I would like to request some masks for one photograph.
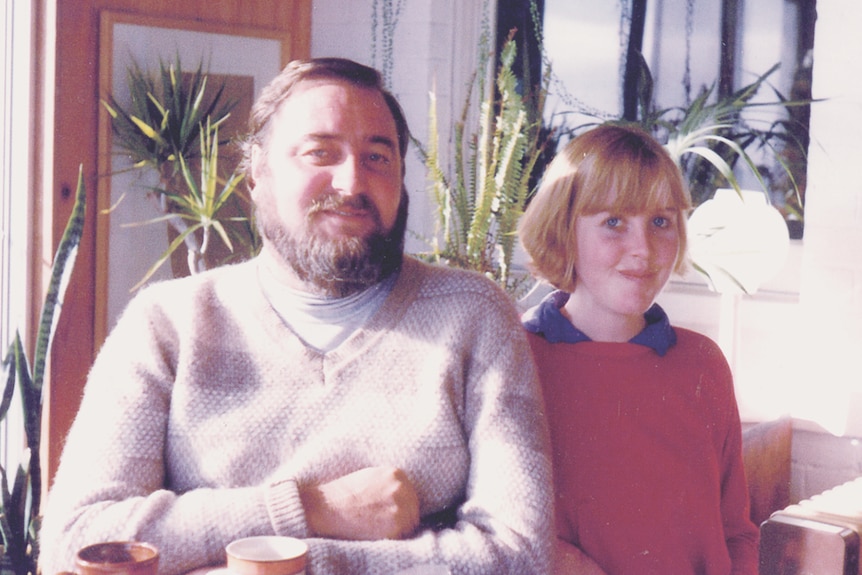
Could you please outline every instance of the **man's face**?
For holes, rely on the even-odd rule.
[[[385,273],[373,270],[401,254],[403,235],[400,209],[403,171],[394,118],[379,92],[340,81],[311,80],[300,83],[271,119],[268,135],[261,148],[255,148],[252,157],[253,195],[264,240],[272,246],[306,286],[325,295],[346,295],[379,281]]]

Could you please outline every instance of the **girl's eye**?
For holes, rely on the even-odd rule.
[[[620,226],[622,222],[620,218],[618,217],[610,217],[605,220],[605,226],[609,227],[610,228],[616,228]]]
[[[674,226],[674,218],[669,216],[655,216],[653,219],[653,225],[659,228],[665,229]]]

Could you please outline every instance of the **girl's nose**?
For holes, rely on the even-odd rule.
[[[629,232],[629,250],[631,254],[644,258],[648,257],[653,249],[652,242],[652,236],[647,224],[639,221],[630,225]]]

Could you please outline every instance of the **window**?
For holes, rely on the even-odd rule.
[[[632,85],[627,51],[632,47],[641,51],[653,77],[653,97],[657,110],[690,105],[703,88],[713,88],[712,102],[717,95],[726,96],[756,80],[776,64],[781,64],[751,101],[776,102],[775,90],[794,100],[810,100],[815,0],[620,0],[599,5],[588,0],[544,0],[544,41],[556,80],[551,86],[552,94],[546,106],[547,113],[557,115],[548,120],[575,130],[587,124],[624,116],[634,120],[636,100],[628,87]],[[746,147],[768,184],[772,203],[785,214],[792,237],[800,237],[805,184],[808,119],[808,106],[783,109],[774,106],[745,111],[743,119],[751,128],[778,134],[769,140],[776,150],[752,144]],[[761,186],[749,170],[739,167],[737,176],[742,186],[758,190]],[[691,187],[696,204],[710,197],[714,188],[705,187],[701,196],[697,185]],[[788,177],[782,165],[790,167],[792,178]]]
[[[31,197],[30,191],[30,97],[32,85],[30,64],[31,28],[31,2],[24,0],[4,0],[3,10],[0,14],[3,41],[0,45],[0,99],[2,138],[0,142],[0,249],[0,350],[4,356],[16,330],[26,334],[28,277],[28,245]],[[6,468],[16,465],[23,439],[19,401],[17,396],[0,428],[0,462]]]

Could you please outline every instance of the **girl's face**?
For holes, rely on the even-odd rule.
[[[680,248],[679,225],[680,212],[676,209],[661,209],[619,215],[610,211],[578,216],[575,223],[576,251],[575,265],[576,277],[573,297],[579,301],[581,310],[591,310],[592,321],[598,321],[600,325],[615,325],[614,318],[630,322],[642,322],[642,315],[651,305],[668,280],[675,266]],[[579,320],[589,322],[588,317]]]

